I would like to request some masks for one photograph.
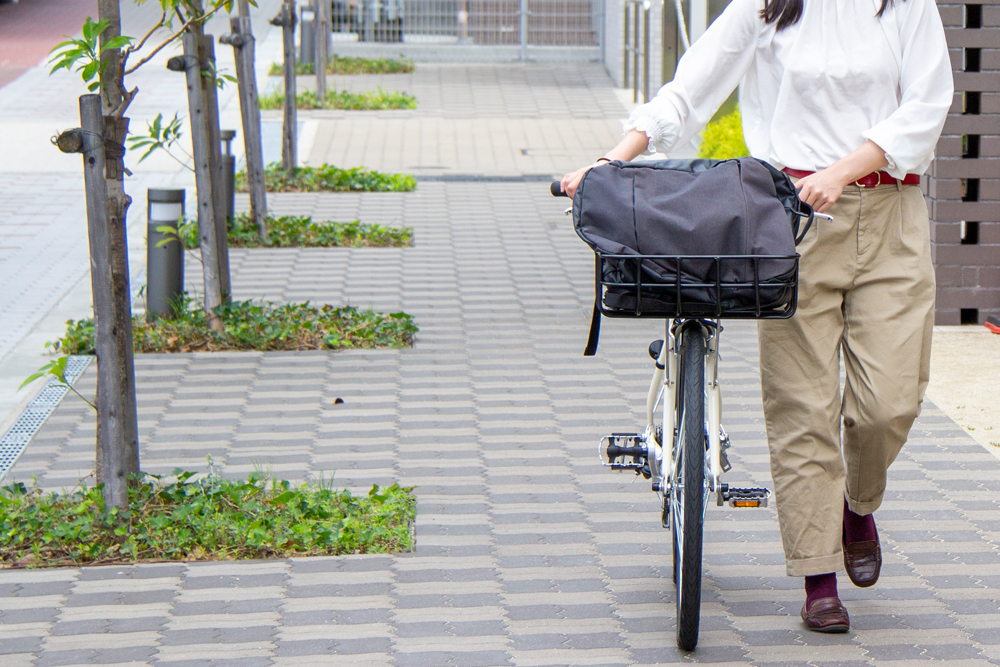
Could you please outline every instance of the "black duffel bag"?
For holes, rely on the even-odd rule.
[[[609,163],[589,171],[580,183],[573,202],[575,232],[597,253],[597,291],[590,339],[585,355],[596,352],[600,314],[618,317],[706,317],[767,318],[791,316],[796,306],[798,257],[794,248],[812,225],[813,210],[799,199],[790,176],[753,157],[728,160],[676,160]]]

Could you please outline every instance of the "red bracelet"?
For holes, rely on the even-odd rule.
[[[611,159],[604,157],[600,157],[594,162],[600,162],[602,161],[609,162],[612,160]]]

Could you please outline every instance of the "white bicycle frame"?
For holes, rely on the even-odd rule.
[[[678,352],[675,338],[671,330],[671,320],[666,320],[664,344],[661,348],[647,397],[647,421],[645,439],[651,476],[658,483],[655,488],[662,501],[665,495],[669,495],[674,456],[674,430],[676,426],[676,399],[678,368]],[[716,491],[722,471],[721,454],[721,413],[722,409],[721,392],[718,376],[718,355],[719,327],[715,327],[707,343],[705,362],[705,412],[708,446],[705,477],[709,491]],[[656,443],[654,417],[658,406],[662,411],[662,424],[661,443]]]

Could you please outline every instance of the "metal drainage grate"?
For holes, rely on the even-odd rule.
[[[52,377],[38,396],[31,401],[14,424],[0,440],[0,480],[13,466],[31,439],[69,391],[68,387]],[[65,376],[70,385],[74,384],[84,372],[91,362],[93,356],[71,356],[67,362]]]

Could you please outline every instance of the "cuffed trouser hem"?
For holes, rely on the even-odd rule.
[[[802,559],[786,560],[786,572],[788,576],[803,577],[830,573],[844,570],[844,564],[843,553],[838,551],[835,555]]]
[[[847,500],[850,510],[856,514],[863,516],[872,514],[880,507],[883,498],[881,493],[878,498],[872,501],[864,502],[856,501],[848,496],[847,495]]]

